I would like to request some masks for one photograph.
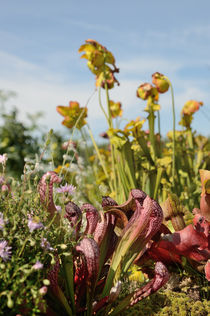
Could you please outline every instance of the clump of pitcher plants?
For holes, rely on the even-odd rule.
[[[209,222],[199,212],[195,215],[193,223],[183,228],[184,223],[180,206],[174,196],[169,196],[165,209],[170,213],[170,219],[176,230],[173,234],[167,226],[162,223],[164,216],[163,211],[159,204],[144,192],[138,189],[132,189],[127,201],[120,205],[110,197],[104,196],[102,200],[101,209],[97,210],[93,205],[86,203],[80,207],[67,198],[65,204],[64,217],[67,221],[71,232],[71,248],[66,250],[65,255],[55,256],[55,264],[49,269],[48,276],[50,283],[49,290],[46,296],[48,307],[47,311],[48,315],[52,313],[61,315],[116,315],[126,308],[135,304],[144,298],[155,292],[165,285],[169,279],[169,273],[165,264],[182,264],[183,257],[189,259],[192,266],[205,273],[208,280],[209,276]],[[123,277],[134,263],[139,266],[143,266],[149,260],[155,262],[152,279],[141,287],[131,291],[126,297],[119,301],[118,298],[121,291]],[[56,210],[53,200],[53,184],[59,182],[59,177],[53,172],[49,172],[40,180],[39,191],[42,202],[48,211],[51,218],[55,219],[56,226],[63,220]],[[182,221],[173,221],[177,216],[181,216]],[[169,219],[168,214],[165,218]]]

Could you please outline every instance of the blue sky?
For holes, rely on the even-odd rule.
[[[89,38],[95,39],[112,51],[116,59],[116,64],[121,69],[117,77],[121,85],[110,91],[111,99],[122,102],[125,119],[135,119],[138,115],[145,118],[146,114],[143,110],[146,105],[144,101],[136,98],[136,89],[142,82],[150,82],[152,73],[158,71],[168,76],[173,84],[175,96],[177,130],[181,108],[187,100],[192,99],[204,102],[204,106],[195,115],[193,126],[199,134],[210,135],[209,125],[210,119],[210,4],[209,0],[196,1],[192,0],[178,1],[144,1],[138,0],[128,1],[110,0],[106,1],[38,0],[33,0],[6,1],[0,0],[0,90],[14,90],[18,95],[7,103],[9,109],[15,104],[20,111],[20,118],[25,120],[25,113],[45,112],[45,116],[40,122],[50,129],[61,130],[68,135],[68,130],[61,126],[62,117],[56,112],[56,105],[67,105],[70,100],[77,100],[83,107],[96,87],[94,77],[87,68],[85,61],[80,59],[78,48]],[[88,106],[88,120],[93,130],[96,135],[106,129],[106,123],[98,104],[97,94],[94,94]],[[172,117],[170,92],[161,96],[160,103],[162,107],[161,114],[161,128],[163,135],[172,128]]]

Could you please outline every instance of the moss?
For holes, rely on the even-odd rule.
[[[179,293],[173,291],[167,290],[168,291],[163,291],[153,295],[146,299],[141,301],[137,304],[120,314],[122,316],[127,316],[125,315],[134,316],[136,315],[141,316],[178,316],[176,315],[183,316],[208,316],[210,313],[210,303],[205,299],[202,301],[196,301],[183,292]]]

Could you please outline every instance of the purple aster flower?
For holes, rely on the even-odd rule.
[[[29,217],[28,224],[28,225],[30,232],[32,232],[37,229],[43,228],[44,226],[40,221],[38,217],[34,217],[34,218]]]
[[[41,247],[46,250],[54,251],[54,250],[51,246],[49,242],[48,242],[46,238],[42,238],[41,243]]]
[[[74,185],[68,185],[67,183],[63,186],[61,186],[58,188],[56,190],[57,193],[67,193],[71,195],[73,195],[76,188],[77,187],[72,186]]]
[[[37,261],[32,267],[32,269],[37,270],[39,270],[43,268],[43,264],[39,261]]]
[[[8,243],[6,240],[4,240],[0,242],[0,257],[5,261],[9,260],[11,257],[11,250],[9,249],[13,248],[8,246],[7,247]]]

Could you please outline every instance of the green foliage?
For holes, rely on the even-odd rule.
[[[12,176],[19,176],[22,174],[24,166],[24,158],[26,157],[30,158],[34,157],[34,155],[39,153],[39,146],[37,138],[31,135],[33,130],[31,127],[28,127],[20,121],[19,121],[17,117],[18,113],[17,109],[13,109],[10,114],[3,113],[2,115],[3,123],[0,127],[0,154],[7,153],[9,160],[7,165],[10,171]]]

